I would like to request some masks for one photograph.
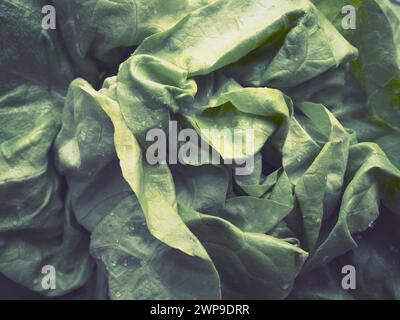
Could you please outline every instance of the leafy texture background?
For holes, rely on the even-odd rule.
[[[400,299],[399,233],[400,219],[400,131],[400,6],[384,0],[185,0],[51,1],[57,12],[57,30],[43,30],[41,9],[49,1],[33,0],[5,0],[0,3],[0,270],[1,298],[123,299]],[[255,129],[252,152],[245,155],[254,157],[254,172],[245,176],[235,175],[235,166],[204,163],[150,165],[146,160],[146,133],[153,128],[168,130],[169,121],[177,121],[179,129],[192,128],[225,159],[242,159],[241,148],[222,148],[208,130],[230,128],[244,137],[247,128]],[[346,291],[341,288],[341,268],[348,263],[357,269],[357,289]],[[50,264],[57,268],[56,290],[43,290],[41,268]],[[356,10],[356,29],[342,29],[343,5],[352,5]]]

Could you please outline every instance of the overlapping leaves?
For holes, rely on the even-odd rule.
[[[0,272],[12,280],[41,293],[62,296],[78,288],[84,297],[123,299],[252,299],[315,298],[339,299],[362,298],[399,298],[397,237],[390,227],[399,223],[400,187],[399,155],[397,151],[399,74],[398,46],[398,8],[380,1],[350,1],[358,11],[358,28],[354,31],[341,29],[339,15],[329,16],[330,8],[340,10],[339,1],[321,0],[314,4],[304,0],[255,0],[173,1],[53,1],[60,12],[61,38],[41,31],[36,25],[29,26],[32,40],[44,38],[48,46],[39,46],[30,65],[23,53],[14,58],[18,48],[1,49],[0,117],[0,216]],[[180,129],[191,127],[226,160],[243,157],[242,149],[220,147],[208,130],[230,128],[245,136],[247,127],[255,129],[252,153],[244,156],[254,156],[254,170],[247,176],[235,175],[235,165],[213,164],[149,164],[146,160],[146,133],[153,128],[167,129],[170,120],[177,120]],[[341,263],[352,263],[363,269],[358,290],[352,294],[340,290],[338,273]],[[40,266],[54,263],[60,275],[56,291],[43,291],[40,287]],[[0,5],[15,15],[39,16],[40,0],[29,5],[23,0],[7,1]],[[383,274],[386,267],[393,282],[381,278],[364,263],[372,255]],[[19,29],[8,21],[9,16],[0,14],[0,23],[11,30]],[[104,77],[103,70],[117,73],[105,80],[100,90],[94,90]],[[76,76],[85,77],[71,82],[62,108],[66,84]],[[49,58],[60,66],[47,72]],[[23,47],[25,39],[17,39],[16,45]],[[0,42],[9,43],[9,39],[2,35]],[[124,61],[127,51],[134,54]]]

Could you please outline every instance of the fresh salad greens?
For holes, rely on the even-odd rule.
[[[400,54],[400,6],[388,0],[38,0],[4,0],[0,2],[0,288],[0,298],[123,299],[400,299]],[[169,132],[166,150],[171,156],[185,141],[172,145],[170,128],[172,121],[180,132],[195,133],[207,148],[205,160],[167,161],[148,162],[147,156],[155,139],[149,139],[149,132]],[[55,8],[56,29],[42,28],[45,5]],[[344,266],[354,266],[356,287],[343,288]],[[355,28],[343,28],[344,6],[355,9]],[[233,131],[238,138],[221,145],[214,133]],[[55,267],[54,287],[46,287],[44,266]],[[251,172],[238,174],[239,162],[251,158]],[[237,142],[253,131],[250,151]],[[215,162],[210,153],[217,153],[223,161]]]

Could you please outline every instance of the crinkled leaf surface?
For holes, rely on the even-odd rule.
[[[0,3],[0,286],[10,290],[8,297],[52,297],[75,299],[399,299],[398,235],[400,199],[399,107],[400,7],[385,0],[312,0],[123,0],[53,1],[57,14],[57,30],[45,30],[41,27],[43,0],[7,0]],[[191,157],[184,163],[149,163],[145,157],[150,143],[145,137],[151,128],[168,132],[170,121],[176,121],[179,129],[193,129],[208,148],[205,162]],[[357,271],[357,290],[345,292],[340,285],[342,265],[353,264]],[[57,271],[57,290],[44,290],[41,284],[43,265],[54,265]],[[357,12],[356,30],[342,28],[342,6],[353,5]],[[246,175],[237,175],[238,161],[254,159],[252,170]],[[238,140],[229,140],[225,130],[236,132]],[[213,163],[213,151],[219,155],[222,163]],[[255,134],[248,140],[248,128]],[[167,149],[169,157],[177,150]]]

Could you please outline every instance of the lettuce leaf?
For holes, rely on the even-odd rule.
[[[41,28],[43,0],[7,0],[0,3],[0,227],[0,286],[11,289],[6,298],[117,299],[399,299],[398,236],[400,197],[399,110],[400,76],[399,61],[400,7],[383,0],[348,1],[316,0],[250,0],[52,1],[57,13],[57,31]],[[206,160],[188,159],[186,163],[149,163],[146,158],[150,129],[168,131],[173,120],[179,130],[192,129],[207,147]],[[341,286],[341,266],[353,264],[357,271],[357,289],[346,291]],[[41,282],[44,265],[53,265],[57,273],[56,290],[45,290]],[[357,13],[356,30],[342,28],[342,6],[353,5]],[[246,175],[236,174],[242,160],[253,159],[252,171]],[[214,133],[232,130],[245,145]],[[166,151],[172,157],[176,150],[170,144]],[[215,153],[222,161],[214,163]],[[248,129],[255,134],[248,140]]]

